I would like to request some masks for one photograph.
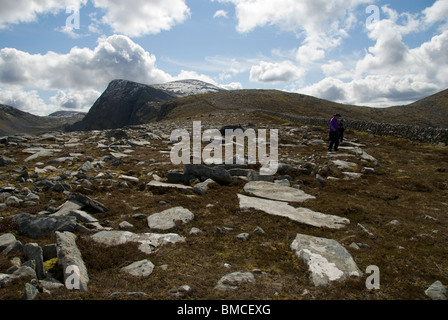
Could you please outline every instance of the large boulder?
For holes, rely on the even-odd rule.
[[[211,179],[220,184],[224,185],[228,185],[233,181],[231,176],[229,172],[225,169],[221,167],[211,168],[201,165],[191,164],[187,164],[184,170],[185,174],[194,176],[201,180]]]
[[[325,287],[336,281],[341,281],[352,276],[357,277],[361,277],[362,273],[348,251],[336,241],[328,239],[309,236],[307,235],[297,234],[296,239],[292,242],[291,247],[296,256],[307,264],[310,272],[312,281],[316,287]]]
[[[255,181],[245,184],[244,191],[258,197],[274,200],[280,201],[293,202],[304,202],[308,200],[315,199],[315,197],[307,194],[303,191],[298,189],[269,182],[259,181]]]
[[[35,239],[41,238],[56,231],[68,231],[70,232],[74,230],[77,224],[76,217],[56,217],[34,216],[28,213],[24,213],[13,216],[13,221],[15,224],[17,229],[20,233]]]

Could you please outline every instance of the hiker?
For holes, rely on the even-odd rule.
[[[330,141],[329,152],[334,152],[332,151],[338,152],[339,144],[339,119],[341,118],[341,114],[337,113],[333,117],[330,122],[330,131],[329,129],[330,137]],[[334,151],[333,149],[334,146]]]
[[[344,119],[340,119],[339,124],[339,133],[340,143],[342,144],[344,140],[344,133],[346,129],[345,127],[345,123]]]

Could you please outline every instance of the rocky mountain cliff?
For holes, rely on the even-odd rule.
[[[160,107],[165,102],[190,95],[224,91],[224,90],[210,84],[197,80],[186,80],[157,85],[147,85],[125,80],[114,80],[109,85],[107,89],[95,103],[84,119],[78,123],[68,127],[68,131],[82,131],[120,128],[125,126],[143,124],[157,118]]]

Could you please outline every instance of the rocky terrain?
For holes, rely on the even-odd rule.
[[[203,113],[110,130],[55,132],[38,136],[5,136],[0,141],[0,299],[70,300],[85,299],[289,299],[309,300],[322,299],[445,299],[448,280],[447,241],[448,227],[448,154],[446,146],[426,144],[354,131],[347,131],[347,139],[338,153],[327,153],[327,128],[286,121],[276,117],[232,110],[211,110]],[[260,165],[172,165],[169,153],[175,142],[169,138],[174,129],[184,128],[192,133],[193,121],[202,121],[203,130],[239,124],[246,128],[279,130],[279,171],[273,176],[260,176]],[[372,265],[380,271],[378,287],[370,290],[366,285]]]

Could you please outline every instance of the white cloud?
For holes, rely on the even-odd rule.
[[[423,11],[424,17],[425,22],[429,24],[433,24],[440,21],[444,21],[447,22],[448,20],[448,1],[444,0],[438,0],[430,7],[429,7]]]
[[[12,1],[0,1],[0,30],[6,28],[12,24],[35,22],[40,14],[51,13],[55,14],[68,8],[79,8],[83,6],[87,3],[87,0],[16,0]]]
[[[184,22],[191,14],[189,7],[186,5],[185,0],[129,0],[125,1],[119,0],[92,0],[96,7],[104,9],[106,12],[102,19],[102,22],[111,26],[113,32],[122,34],[133,37],[138,37],[149,34],[157,34],[163,31],[169,30],[176,25]]]
[[[163,83],[171,80],[171,76],[155,66],[156,58],[126,36],[114,35],[107,38],[99,38],[97,47],[93,49],[73,47],[68,54],[61,54],[50,52],[43,54],[31,54],[15,49],[5,48],[0,51],[0,84],[8,85],[27,86],[45,90],[54,90],[70,88],[74,90],[95,89],[105,88],[110,81],[118,78],[122,78],[144,83]]]
[[[250,81],[259,82],[267,82],[271,83],[280,82],[287,82],[295,80],[298,80],[304,76],[305,72],[303,68],[297,66],[290,61],[285,61],[278,63],[273,63],[261,61],[259,64],[252,67],[250,73]]]
[[[226,18],[227,20],[228,16],[228,12],[224,10],[217,10],[219,11],[215,11],[217,12],[215,13],[213,18]]]
[[[52,106],[47,105],[39,95],[39,93],[35,90],[6,89],[2,89],[0,86],[0,103],[7,105],[12,106],[23,111],[31,113],[37,115],[42,115],[47,114],[52,112]]]
[[[218,86],[220,87],[227,90],[241,90],[243,89],[243,85],[241,83],[237,82],[232,82],[232,83],[220,85]]]
[[[91,107],[100,96],[102,94],[98,91],[94,90],[89,90],[78,91],[70,90],[59,90],[56,95],[52,96],[50,99],[51,102],[55,111],[64,110],[73,111],[88,112]]]

